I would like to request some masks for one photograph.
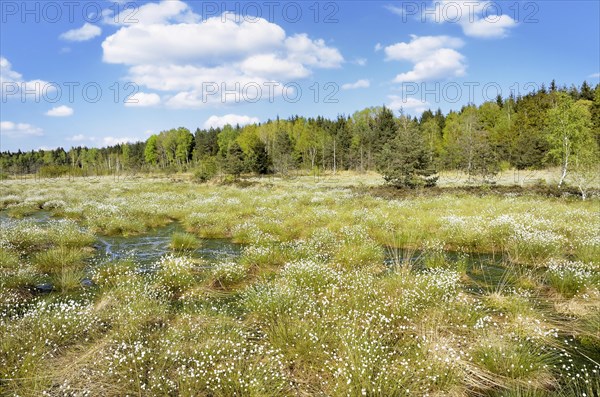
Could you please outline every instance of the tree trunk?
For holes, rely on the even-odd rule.
[[[568,163],[569,159],[569,150],[570,150],[568,142],[568,139],[565,135],[563,143],[564,153],[564,159],[562,167],[561,177],[557,188],[561,188],[562,185],[567,174]]]
[[[333,145],[333,173],[335,176],[336,172],[336,141],[334,138]]]

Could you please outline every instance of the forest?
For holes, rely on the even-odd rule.
[[[205,129],[197,128],[194,133],[184,127],[174,128],[151,136],[144,142],[127,143],[101,148],[76,147],[0,154],[0,175],[4,178],[17,175],[35,174],[41,177],[104,175],[125,172],[194,172],[199,180],[206,181],[217,175],[268,174],[273,173],[285,175],[297,170],[316,172],[351,170],[361,172],[373,170],[380,172],[389,183],[399,186],[435,185],[435,173],[441,170],[459,170],[472,178],[487,181],[500,171],[509,169],[530,170],[557,166],[561,168],[560,187],[567,174],[584,184],[598,169],[600,134],[600,83],[593,88],[585,81],[581,86],[559,87],[553,80],[549,86],[523,96],[496,99],[477,106],[470,104],[444,115],[441,110],[426,110],[419,118],[407,116],[401,109],[397,115],[386,106],[365,108],[350,115],[340,115],[335,119],[294,116],[284,120],[279,118],[258,124]]]

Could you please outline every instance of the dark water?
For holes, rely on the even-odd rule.
[[[149,265],[156,262],[163,256],[174,251],[170,248],[171,238],[174,233],[183,231],[181,225],[175,221],[166,226],[154,229],[146,234],[131,236],[99,236],[95,244],[96,254],[92,259],[93,262],[126,258],[132,258],[141,265]],[[212,262],[240,257],[242,245],[234,243],[227,239],[200,239],[201,245],[197,250],[186,251],[187,256]]]
[[[20,219],[16,219],[9,216],[7,210],[2,210],[0,213],[0,221],[6,221],[25,220],[42,223],[46,223],[52,219],[52,213],[48,211],[42,210],[36,211]]]
[[[97,240],[93,245],[96,250],[88,262],[91,267],[116,259],[130,258],[143,267],[150,265],[156,262],[163,256],[174,251],[169,247],[173,233],[185,231],[178,222],[172,222],[166,226],[153,229],[144,234],[131,236],[97,236]],[[234,259],[240,256],[243,246],[232,242],[228,239],[199,239],[201,244],[198,249],[185,252],[187,256],[208,261],[207,266],[219,260]],[[7,211],[0,211],[0,223],[4,222],[25,221],[43,224],[54,219],[51,212],[40,210],[19,219],[10,218]]]

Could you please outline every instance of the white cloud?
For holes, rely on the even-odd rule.
[[[377,52],[381,50],[382,48],[383,50],[383,47],[381,43],[377,43],[374,48],[375,51]]]
[[[185,23],[194,23],[200,21],[201,17],[193,12],[189,6],[184,2],[180,0],[164,0],[158,3],[150,3],[132,8],[123,8],[122,12],[118,14],[114,14],[111,10],[105,11],[103,23],[116,25],[139,24],[151,25],[152,24],[163,24],[168,22]]]
[[[409,82],[415,82],[444,79],[451,77],[458,77],[463,76],[466,72],[466,58],[456,50],[464,45],[463,41],[459,39],[447,36],[427,36],[419,37],[413,34],[409,43],[398,43],[385,48],[386,60],[408,61],[414,64],[413,69],[407,72],[398,74],[393,81],[398,83]]]
[[[397,15],[401,16],[405,16],[405,13],[404,8],[391,5],[384,5],[384,8]],[[411,4],[415,4],[417,3],[413,3]]]
[[[120,144],[140,141],[144,139],[128,137],[111,137],[113,136],[100,137],[90,136],[82,134],[77,134],[65,139],[76,144],[80,144],[87,143],[93,147],[99,147],[114,146]]]
[[[600,78],[600,73],[593,73],[595,74],[591,74],[587,77],[592,78]]]
[[[43,136],[43,130],[30,124],[24,123],[17,123],[9,121],[0,121],[0,135],[7,137],[12,137],[17,138],[29,136]]]
[[[499,38],[506,37],[509,30],[517,25],[516,21],[509,16],[505,15],[499,15],[501,16],[496,16],[492,19],[484,18],[486,19],[478,19],[472,22],[461,23],[464,34],[471,37],[484,38]]]
[[[161,24],[136,24],[119,29],[116,33],[106,38],[102,45],[104,51],[103,58],[105,62],[131,65],[148,64],[165,64],[196,61],[211,64],[219,62],[242,59],[247,56],[263,52],[281,46],[285,36],[284,30],[280,27],[263,19],[259,19],[255,22],[237,20],[233,14],[229,14],[224,21],[219,17],[210,18],[201,23]]]
[[[326,46],[322,39],[312,40],[304,33],[288,37],[285,41],[285,45],[290,59],[296,61],[312,66],[324,68],[336,68],[340,66],[344,59],[337,49]]]
[[[45,81],[37,79],[27,81],[23,80],[22,74],[13,70],[10,62],[5,58],[0,56],[0,88],[6,96],[8,98],[18,98],[22,100],[35,100],[39,101],[46,94],[55,92],[55,87]]]
[[[365,66],[367,63],[367,59],[365,58],[357,58],[352,62],[360,66]]]
[[[70,30],[60,35],[61,39],[69,41],[81,42],[90,40],[100,35],[102,31],[100,27],[86,22],[81,28],[75,29]]]
[[[71,137],[72,138],[67,138],[68,141],[77,142],[82,142],[87,140],[90,141],[95,141],[95,138],[93,137],[89,137],[85,135],[81,134],[78,134]]]
[[[390,103],[386,106],[395,111],[403,110],[406,113],[413,115],[422,113],[426,110],[430,108],[430,106],[428,102],[420,100],[410,97],[402,97],[395,95],[391,95],[387,97],[390,99]]]
[[[125,103],[125,106],[130,107],[147,107],[154,106],[158,105],[161,101],[160,95],[153,93],[138,92],[128,97]]]
[[[255,117],[251,117],[244,115],[228,114],[223,116],[219,116],[213,115],[205,122],[203,126],[206,129],[211,128],[221,128],[228,124],[234,126],[238,124],[241,126],[249,124],[255,124],[261,121]]]
[[[401,42],[384,48],[387,60],[405,60],[413,62],[418,62],[430,56],[435,51],[444,47],[453,48],[461,48],[465,43],[460,39],[447,36],[424,36],[420,37],[415,35],[411,35],[411,41],[408,43]]]
[[[416,63],[411,71],[398,74],[393,81],[397,83],[410,82],[417,82],[443,79],[451,77],[457,77],[464,76],[466,72],[465,56],[452,49],[443,48],[435,51],[428,57]]]
[[[55,107],[45,113],[47,116],[56,117],[65,117],[73,115],[74,111],[73,109],[67,106],[63,105],[61,106]]]
[[[490,1],[481,1],[439,0],[435,0],[429,5],[419,7],[420,15],[414,16],[423,21],[427,20],[431,22],[440,23],[451,23],[459,25],[466,36],[480,38],[502,38],[507,36],[510,30],[518,25],[516,20],[508,15],[502,14],[502,9],[499,3]],[[398,7],[390,6],[386,8],[392,12],[405,18],[409,15],[415,15],[412,9],[410,13],[408,11]]]
[[[343,84],[341,88],[345,90],[357,89],[362,88],[366,88],[370,87],[370,81],[365,79],[361,79],[353,83],[351,83]]]
[[[116,137],[106,136],[108,137],[103,137],[102,140],[103,146],[114,146],[120,144],[131,142],[135,142],[139,140],[139,139],[132,138],[128,137]]]
[[[267,81],[281,84],[310,77],[316,68],[338,68],[344,62],[344,58],[336,48],[328,46],[323,39],[312,39],[303,33],[287,36],[283,28],[262,18],[249,19],[230,13],[202,20],[182,1],[164,1],[141,6],[135,17],[140,19],[140,23],[122,25],[117,32],[106,38],[102,44],[104,62],[122,64],[129,66],[127,79],[151,90],[166,92],[162,97],[166,105],[172,107],[196,107],[225,102],[230,103],[234,96],[219,95],[219,99],[208,101],[202,96],[207,84],[218,86],[217,94],[233,91],[242,92],[246,84],[261,85]],[[259,99],[272,97],[263,93]]]
[[[17,72],[12,70],[12,66],[10,62],[4,57],[0,57],[0,82],[17,82],[22,80],[22,75]]]
[[[288,59],[283,59],[279,58],[274,54],[264,54],[252,56],[244,60],[240,65],[240,70],[245,74],[251,76],[269,76],[276,79],[297,79],[304,78],[310,75],[310,72],[301,62]]]

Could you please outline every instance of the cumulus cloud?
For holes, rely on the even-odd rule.
[[[384,5],[384,8],[393,13],[394,14],[405,17],[406,15],[410,15],[412,14],[411,12],[407,12],[404,7],[400,7],[391,5]],[[411,5],[416,3],[410,3]]]
[[[68,141],[78,144],[82,144],[86,142],[93,147],[99,147],[114,146],[120,144],[126,143],[130,143],[140,141],[140,139],[129,137],[114,137],[110,136],[102,137],[89,136],[84,134],[77,134],[65,139]]]
[[[61,39],[69,41],[81,42],[90,40],[100,35],[102,31],[100,27],[86,22],[83,26],[77,29],[73,29],[66,32],[60,35]]]
[[[47,116],[56,117],[67,117],[73,115],[74,111],[72,108],[64,105],[56,107],[55,107],[49,110],[49,111],[45,113]]]
[[[16,71],[12,70],[12,66],[10,62],[5,58],[0,56],[0,82],[13,82],[22,81],[22,75]]]
[[[46,81],[37,79],[27,81],[23,79],[22,74],[12,69],[11,63],[4,57],[0,57],[0,88],[7,98],[18,98],[22,100],[38,100],[45,94],[50,93],[55,91],[55,88]]]
[[[484,38],[502,38],[508,36],[508,30],[516,26],[517,25],[516,21],[509,16],[505,15],[499,15],[489,18],[476,19],[475,21],[461,23],[464,34],[471,37]]]
[[[370,87],[370,81],[365,79],[361,79],[353,83],[349,83],[343,84],[341,88],[345,90],[357,89],[362,88],[366,88]]]
[[[403,42],[388,46],[384,50],[386,55],[386,59],[391,60],[405,60],[415,62],[420,61],[430,56],[435,51],[443,47],[454,48],[461,48],[465,43],[460,39],[447,36],[421,36],[411,35],[411,41],[408,43]]]
[[[234,14],[228,14],[224,21],[219,17],[210,18],[201,23],[190,23],[172,24],[168,23],[144,24],[139,24],[123,27],[114,34],[106,38],[102,44],[104,61],[110,63],[117,63],[130,65],[143,64],[165,64],[181,62],[193,62],[214,63],[244,58],[249,55],[264,52],[281,45],[286,36],[284,30],[280,27],[263,19],[259,19],[255,22],[237,19]]]
[[[442,0],[433,3],[439,3],[441,11],[446,7],[446,11],[442,11],[447,19],[451,21],[456,21],[461,27],[465,35],[478,38],[501,38],[507,36],[509,30],[517,26],[517,22],[512,17],[502,14],[502,10],[497,2],[479,1],[476,2],[470,1]]]
[[[249,76],[267,76],[278,79],[295,79],[304,78],[310,75],[310,71],[301,62],[290,59],[282,59],[273,54],[263,54],[259,55],[251,56],[243,61],[240,65],[240,70],[245,74]]]
[[[344,59],[337,49],[331,47],[327,47],[322,39],[312,40],[305,33],[288,37],[285,41],[285,46],[290,59],[311,66],[323,68],[336,68],[340,66]]]
[[[425,101],[410,97],[403,97],[395,95],[388,96],[390,101],[387,106],[391,109],[395,111],[403,110],[405,113],[413,115],[422,113],[426,110],[430,108],[430,104]]]
[[[207,84],[216,84],[220,93],[224,85],[229,90],[243,90],[245,84],[262,84],[266,82],[283,83],[308,78],[317,68],[339,68],[345,59],[336,48],[328,46],[323,39],[314,39],[303,33],[288,36],[281,26],[261,18],[248,19],[227,12],[222,15],[201,20],[184,2],[163,0],[159,3],[151,3],[141,6],[135,17],[140,19],[140,23],[122,25],[114,34],[106,38],[102,44],[104,62],[128,65],[128,79],[149,89],[165,92],[164,99],[168,107],[200,107],[210,102],[201,99]],[[229,102],[229,97],[223,97],[217,102]]]
[[[43,135],[43,130],[30,124],[24,123],[17,123],[10,121],[0,121],[0,135],[7,137],[16,138],[22,137],[41,136]]]
[[[403,42],[388,46],[384,49],[387,60],[408,61],[413,63],[413,70],[398,74],[393,81],[399,83],[408,82],[417,82],[463,76],[466,72],[466,58],[456,50],[464,45],[463,41],[459,39],[447,36],[421,36],[411,35],[411,41],[407,43]]]
[[[139,141],[139,139],[132,138],[128,137],[116,137],[106,136],[108,137],[103,137],[102,140],[103,146],[114,146],[120,144]]]
[[[117,25],[138,24],[150,25],[153,24],[163,24],[168,22],[183,23],[192,23],[200,21],[200,16],[194,13],[190,7],[184,2],[180,0],[170,0],[157,3],[149,3],[133,8],[123,8],[121,13],[116,14],[110,9],[105,12],[103,22],[107,24]]]
[[[95,141],[95,138],[93,137],[89,137],[83,134],[78,134],[66,139],[69,141],[76,142],[82,142],[87,140],[91,141]]]
[[[160,95],[153,93],[138,92],[128,97],[125,103],[125,106],[130,107],[149,107],[158,105],[161,101]]]
[[[203,126],[206,129],[211,128],[221,128],[227,125],[234,126],[238,124],[241,126],[251,124],[255,124],[260,122],[259,118],[243,115],[227,114],[223,116],[219,116],[213,115],[207,119]]]
[[[418,9],[413,6],[407,7],[385,6],[391,13],[401,16],[405,22],[406,18],[413,17],[425,21],[437,23],[450,23],[459,25],[466,36],[480,38],[502,38],[507,36],[510,30],[518,25],[516,20],[508,15],[502,13],[503,10],[498,2],[488,1],[434,0],[432,3],[426,6],[424,2]]]

